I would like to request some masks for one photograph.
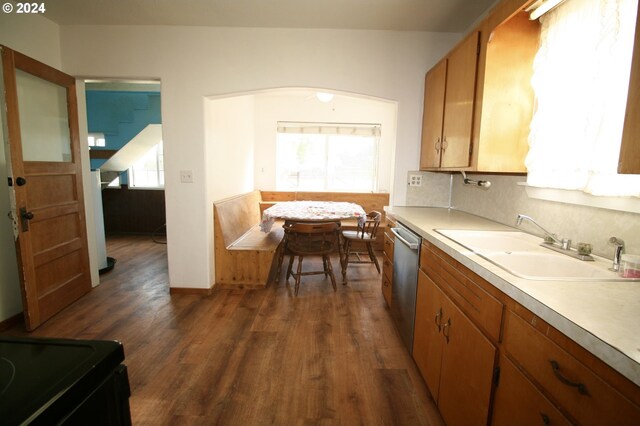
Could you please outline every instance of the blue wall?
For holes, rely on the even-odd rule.
[[[89,132],[105,133],[106,145],[103,149],[118,150],[125,145],[146,127],[150,124],[161,124],[161,109],[160,94],[155,92],[105,91],[91,90],[86,90],[88,128]],[[107,160],[97,159],[91,159],[91,169],[97,169]]]

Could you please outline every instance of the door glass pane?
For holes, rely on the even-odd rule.
[[[44,80],[20,70],[16,70],[16,78],[21,136],[22,140],[23,161],[72,162],[70,134],[69,130],[66,88]]]

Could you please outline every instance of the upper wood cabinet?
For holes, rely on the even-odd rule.
[[[441,61],[426,74],[425,81],[424,102],[422,135],[420,165],[420,169],[440,168],[441,150],[441,143],[443,123],[446,79],[447,61],[445,59]]]
[[[479,50],[479,32],[473,32],[465,39],[444,59],[428,72],[425,78],[425,90],[423,120],[423,129],[421,151],[421,169],[465,167],[469,165],[476,82],[477,61]]]
[[[509,1],[500,3],[484,21],[470,35],[439,63],[426,74],[420,169],[425,170],[461,170],[514,173],[526,172],[524,161],[528,148],[529,124],[533,115],[534,93],[530,83],[533,71],[533,60],[539,44],[540,27],[538,21],[529,21],[527,13],[521,12],[522,2]]]
[[[524,163],[528,150],[528,140],[530,125],[534,110],[535,97],[531,83],[533,72],[533,61],[539,45],[540,25],[538,21],[531,21],[526,12],[513,12],[512,8],[502,9],[498,7],[481,25],[481,50],[478,69],[478,82],[472,139],[473,147],[470,170],[486,172],[523,173],[527,171]]]
[[[640,117],[640,2],[639,5],[639,11],[637,19],[629,88],[620,156],[619,160],[618,173],[625,174],[640,174],[640,120],[637,118]]]

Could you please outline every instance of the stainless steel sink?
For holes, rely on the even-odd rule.
[[[621,278],[617,273],[607,270],[612,265],[610,260],[595,256],[593,262],[585,262],[550,250],[540,245],[544,241],[540,238],[523,232],[515,231],[452,230],[435,229],[436,232],[457,243],[506,271],[521,278],[532,280],[574,281],[640,281],[640,279]]]

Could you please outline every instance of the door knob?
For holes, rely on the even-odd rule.
[[[17,177],[16,180],[16,185],[18,186],[22,186],[26,184],[26,179],[22,177]]]
[[[26,209],[25,207],[21,207],[20,209],[21,227],[22,231],[25,232],[29,230],[29,220],[33,219],[34,218],[34,214]]]

